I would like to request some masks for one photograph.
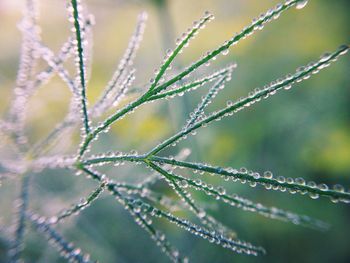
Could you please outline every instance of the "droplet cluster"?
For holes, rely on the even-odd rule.
[[[241,32],[236,34],[230,39],[226,41],[220,46],[218,48],[203,55],[201,59],[195,62],[189,66],[180,73],[164,83],[157,90],[162,90],[166,88],[176,82],[183,79],[199,67],[203,65],[209,66],[211,60],[215,60],[218,54],[227,55],[230,47],[236,45],[239,41],[244,39],[253,34],[255,31],[263,29],[264,25],[273,20],[279,18],[280,14],[284,11],[292,6],[296,5],[301,0],[288,0],[283,4],[279,4],[274,8],[270,9],[265,13],[261,14],[258,18],[252,20],[252,23],[244,28]],[[151,80],[151,90],[155,87],[163,73],[160,69],[158,74],[155,78]],[[167,59],[172,58],[172,56],[168,56]],[[164,65],[166,65],[166,59]],[[300,8],[300,2],[299,5]]]
[[[95,104],[92,109],[94,116],[99,116],[113,105],[113,103],[115,107],[121,97],[125,94],[128,88],[132,82],[131,78],[134,70],[130,69],[133,64],[136,53],[142,40],[145,29],[147,18],[148,17],[146,12],[142,12],[138,17],[138,18],[135,30],[130,39],[126,50],[123,56],[118,65],[117,69],[114,73],[111,80],[109,81],[102,94]]]
[[[166,91],[166,89],[163,90],[163,92],[159,92],[158,94],[151,96],[149,100],[154,100],[162,98],[168,99],[172,99],[176,96],[182,96],[187,92],[196,90],[201,87],[219,78],[224,76],[228,76],[233,70],[233,69],[237,67],[236,63],[232,64],[230,64],[222,69],[203,77],[184,84],[173,87],[171,90]]]
[[[257,88],[253,91],[249,93],[247,97],[243,97],[234,102],[230,100],[227,103],[226,107],[220,110],[212,112],[209,116],[202,118],[195,124],[186,129],[183,129],[178,133],[156,146],[150,153],[155,154],[162,150],[170,145],[175,146],[180,140],[185,139],[190,132],[195,134],[195,130],[199,128],[205,127],[210,123],[214,121],[219,121],[224,117],[231,116],[235,113],[249,107],[262,99],[266,99],[270,96],[275,95],[278,90],[285,89],[289,90],[292,86],[294,84],[306,79],[310,78],[311,75],[316,74],[321,70],[329,66],[331,62],[335,62],[341,56],[347,53],[350,48],[346,45],[342,45],[337,50],[330,54],[323,55],[317,62],[312,62],[305,66],[299,67],[294,74],[288,74],[284,77],[278,79],[265,86],[261,89]]]
[[[114,85],[103,100],[97,102],[92,109],[91,112],[94,117],[98,117],[100,116],[105,112],[113,107],[117,107],[121,101],[128,91],[133,82],[135,78],[135,70],[132,69],[127,76],[123,79],[122,83],[120,83],[116,79],[115,83],[119,85],[114,87]]]
[[[150,80],[151,85],[150,90],[153,90],[159,82],[160,81],[164,78],[164,75],[166,71],[171,69],[170,65],[174,59],[178,54],[182,53],[183,49],[184,48],[188,46],[190,41],[191,40],[196,36],[199,30],[205,27],[206,23],[214,19],[214,17],[211,13],[207,12],[205,12],[204,16],[198,21],[194,21],[192,28],[189,28],[186,33],[183,34],[180,38],[176,40],[176,46],[174,50],[167,50],[167,51],[162,64],[159,69],[160,70],[156,70],[156,72],[155,77]]]
[[[46,168],[52,169],[59,168],[73,168],[74,165],[76,161],[76,156],[64,156],[58,155],[60,156],[54,155],[56,156],[46,156],[39,158],[34,162],[32,164],[32,169],[33,169],[37,172],[39,172]]]
[[[176,217],[169,213],[156,208],[148,203],[146,203],[139,199],[134,199],[130,197],[125,197],[120,194],[121,193],[115,190],[117,189],[111,188],[110,189],[116,197],[119,202],[123,205],[129,210],[132,209],[133,212],[137,214],[141,213],[142,214],[149,215],[153,217],[163,218],[193,234],[208,240],[210,242],[232,250],[238,253],[244,253],[250,255],[256,255],[259,253],[265,253],[264,249],[260,247],[256,247],[247,242],[241,241],[237,239],[232,239],[214,231],[210,231],[204,228],[189,222],[190,221]],[[138,222],[140,225],[143,221],[138,220]]]
[[[223,247],[229,249],[238,253],[242,253],[250,255],[258,255],[258,253],[265,253],[264,248],[254,246],[247,242],[236,239],[232,239],[216,232],[217,231],[210,231],[205,228],[199,226],[188,221],[189,220],[182,219],[171,214],[154,207],[147,203],[145,203],[139,199],[135,199],[129,198],[129,202],[138,205],[139,209],[145,213],[158,218],[163,218],[185,230],[195,235],[207,240],[211,243],[214,243]]]
[[[106,186],[108,182],[103,180],[99,187],[92,192],[87,198],[82,198],[78,204],[73,205],[69,208],[62,211],[56,216],[51,217],[46,221],[50,224],[56,224],[60,222],[68,217],[72,215],[76,215],[78,214],[89,206],[91,205],[91,203],[97,199],[106,187]]]
[[[267,99],[268,97],[276,94],[276,92],[282,89],[289,90],[293,85],[302,81],[308,79],[312,76],[311,75],[319,73],[319,71],[329,66],[331,62],[335,62],[340,56],[346,54],[349,48],[348,46],[344,45],[338,48],[337,50],[332,53],[327,53],[320,57],[320,59],[316,62],[312,62],[304,66],[297,68],[294,74],[289,74],[270,83],[266,85],[262,88],[257,88],[250,92],[247,97],[241,98],[234,103],[230,101],[227,102],[227,107],[221,111],[215,112],[209,117],[218,116],[215,118],[220,118],[223,116],[228,116],[252,105],[262,99]]]
[[[112,192],[112,193],[116,198],[119,203],[124,206],[127,211],[132,215],[136,223],[146,230],[150,235],[151,237],[166,255],[174,262],[188,262],[188,258],[182,258],[178,250],[171,245],[166,238],[164,234],[160,231],[155,229],[152,225],[153,221],[143,210],[142,202],[131,198],[126,197],[120,193],[117,189],[114,184],[108,184],[108,190]]]
[[[35,214],[28,214],[28,218],[36,229],[44,234],[47,238],[52,246],[56,247],[60,253],[62,257],[66,258],[69,262],[84,263],[88,263],[92,262],[90,259],[90,255],[84,254],[80,248],[76,248],[73,243],[67,241],[51,227],[46,218],[39,216]]]
[[[194,202],[190,193],[185,190],[189,185],[188,181],[184,178],[181,180],[174,180],[175,178],[174,173],[166,171],[160,167],[155,165],[156,164],[151,164],[151,167],[160,172],[165,178],[169,186],[173,188],[178,195],[189,210],[193,212],[199,219],[203,225],[208,227],[211,230],[218,230],[222,233],[229,232],[234,232],[229,230],[214,218],[210,216],[208,216],[205,210]]]
[[[209,196],[211,196],[217,200],[221,200],[226,203],[232,206],[243,209],[243,210],[252,212],[256,212],[263,216],[284,221],[292,222],[294,224],[298,224],[317,229],[324,229],[329,228],[327,224],[323,222],[309,217],[304,215],[299,215],[291,212],[276,208],[270,208],[263,205],[259,203],[257,204],[247,199],[241,197],[235,194],[233,195],[229,195],[224,187],[220,186],[216,188],[199,179],[193,180],[179,175],[171,174],[171,175],[174,180],[178,181],[180,185],[185,184],[187,188],[189,186],[197,190],[202,191]],[[258,173],[254,173],[253,177],[258,178]],[[245,168],[241,170],[243,171],[249,172]]]
[[[14,130],[13,130],[17,144],[22,145],[27,145],[27,139],[23,131],[26,117],[27,107],[28,100],[34,91],[32,78],[34,75],[34,70],[37,63],[38,53],[39,48],[38,43],[40,40],[40,29],[37,24],[38,14],[35,2],[34,0],[33,2],[27,3],[22,20],[18,26],[22,33],[22,41],[18,71],[17,70],[16,84],[14,90],[10,111],[10,120],[13,125]]]
[[[156,157],[152,160],[171,164],[177,167],[184,167],[203,172],[207,172],[211,174],[216,174],[221,176],[225,179],[232,179],[234,182],[249,183],[250,186],[254,187],[258,184],[262,185],[268,190],[278,190],[282,192],[288,191],[292,194],[299,193],[304,195],[307,194],[313,199],[323,196],[329,197],[334,202],[342,202],[346,203],[350,202],[350,191],[345,191],[344,187],[338,186],[340,185],[334,186],[332,190],[326,184],[317,184],[314,182],[308,182],[307,184],[303,178],[286,178],[282,176],[274,177],[271,171],[264,172],[263,175],[257,172],[251,171],[243,167],[239,169],[216,167],[203,163],[194,163],[179,161],[172,159]]]
[[[15,262],[20,260],[20,257],[23,250],[23,242],[26,225],[26,214],[28,209],[29,201],[29,185],[30,175],[24,175],[21,180],[21,189],[19,198],[15,200],[16,211],[16,215],[14,225],[15,227],[14,236],[9,252],[10,259]]]
[[[72,31],[76,36],[76,40],[72,41],[75,45],[75,59],[77,76],[77,80],[79,80],[80,95],[81,105],[82,123],[83,123],[82,135],[90,133],[90,126],[91,124],[88,115],[88,109],[87,111],[88,104],[86,94],[87,85],[86,66],[86,55],[84,51],[85,36],[85,32],[81,28],[84,23],[84,19],[82,16],[82,7],[79,0],[72,0],[71,4],[68,8],[69,15],[69,21],[73,23]]]
[[[216,97],[217,93],[225,87],[225,82],[229,81],[231,79],[232,69],[231,67],[231,69],[226,75],[222,77],[210,88],[208,93],[203,97],[201,101],[198,105],[196,109],[190,114],[190,118],[187,122],[184,128],[184,129],[188,129],[190,127],[200,118],[204,115],[204,109],[210,104],[212,100]]]
[[[116,108],[121,100],[130,89],[136,74],[133,65],[135,56],[143,36],[147,16],[145,12],[139,15],[135,30],[131,37],[126,50],[116,70],[94,106],[88,109],[86,94],[91,59],[92,33],[90,29],[94,22],[93,16],[85,16],[79,0],[72,0],[68,8],[73,33],[56,54],[40,40],[40,28],[37,23],[36,1],[27,1],[23,20],[19,25],[23,38],[19,68],[14,93],[14,97],[7,120],[0,120],[0,132],[14,141],[13,145],[16,156],[15,160],[0,160],[0,181],[11,176],[22,179],[19,199],[15,202],[18,213],[15,219],[14,239],[11,245],[10,255],[13,262],[18,262],[22,250],[26,224],[25,218],[32,222],[34,228],[42,232],[61,254],[71,262],[90,262],[89,256],[83,254],[81,250],[65,240],[53,229],[53,225],[78,214],[89,206],[107,189],[130,214],[136,222],[149,233],[151,238],[173,262],[188,262],[187,258],[181,256],[178,250],[170,244],[165,235],[153,221],[161,218],[191,233],[218,245],[236,252],[251,255],[265,253],[264,249],[237,239],[236,233],[208,213],[208,204],[198,204],[191,191],[200,191],[216,200],[238,208],[270,218],[317,229],[327,229],[328,225],[322,221],[275,207],[270,207],[231,193],[225,187],[212,185],[202,180],[200,176],[205,173],[222,177],[226,181],[239,182],[253,187],[260,186],[270,190],[307,195],[314,199],[324,196],[328,197],[334,202],[350,203],[350,192],[340,185],[329,186],[311,181],[307,182],[302,178],[286,178],[282,176],[275,176],[269,170],[262,173],[252,171],[244,167],[238,169],[213,166],[206,163],[196,163],[185,161],[190,153],[190,149],[184,149],[175,156],[166,158],[157,156],[160,151],[170,146],[174,146],[190,134],[195,135],[198,129],[205,127],[211,122],[220,120],[273,95],[280,90],[290,90],[293,85],[309,78],[331,64],[348,51],[349,46],[343,45],[338,50],[324,54],[319,60],[298,68],[295,72],[273,81],[261,88],[256,88],[246,96],[234,101],[228,100],[225,107],[211,113],[205,113],[206,108],[230,79],[236,64],[231,64],[213,73],[192,80],[188,79],[200,66],[209,66],[219,55],[228,56],[230,48],[257,31],[263,28],[265,24],[278,18],[282,12],[293,6],[300,9],[306,6],[308,0],[289,0],[269,10],[255,19],[239,33],[235,34],[216,49],[205,53],[200,59],[170,77],[166,77],[167,72],[171,70],[173,61],[208,22],[213,19],[213,15],[208,12],[177,40],[174,49],[167,50],[163,61],[148,85],[148,90],[139,89],[142,94],[137,99],[118,109],[109,117],[92,126],[92,118],[96,119],[111,109]],[[136,150],[125,152],[110,152],[86,156],[90,151],[92,142],[97,141],[100,133],[108,132],[112,124],[132,113],[139,107],[158,99],[170,99],[208,84],[212,84],[208,92],[190,115],[186,124],[181,131],[157,145],[147,153],[141,154]],[[99,183],[96,189],[76,203],[47,219],[27,211],[29,175],[40,172],[44,169],[56,169],[67,168],[77,175],[86,175]],[[27,102],[37,88],[47,82],[56,73],[66,84],[73,94],[67,116],[49,135],[30,149],[24,130]],[[123,165],[127,162],[143,165],[152,171],[151,175],[145,175],[143,180],[135,184],[110,180],[105,174],[92,168],[111,164],[115,166]],[[82,141],[77,154],[67,155],[73,129],[82,121],[83,125],[81,136]],[[195,224],[186,219],[175,216],[172,212],[190,210],[197,216],[200,225]],[[64,64],[74,53],[76,64],[76,76],[71,77]],[[165,184],[174,190],[179,200],[157,189],[158,184]],[[34,72],[36,63],[41,57],[49,66],[38,74]],[[176,173],[178,168],[186,168],[194,173],[194,178]]]

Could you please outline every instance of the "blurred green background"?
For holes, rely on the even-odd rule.
[[[231,117],[215,123],[172,149],[165,151],[165,155],[174,154],[182,147],[190,147],[194,150],[189,159],[225,166],[244,167],[258,171],[271,170],[274,174],[289,177],[299,177],[329,184],[340,183],[349,188],[350,175],[350,62],[348,54],[332,66],[288,91],[279,94]],[[251,19],[277,4],[277,1],[239,0],[155,0],[151,1],[89,0],[86,5],[95,16],[92,74],[88,91],[89,100],[93,102],[112,74],[126,46],[139,12],[145,10],[150,14],[144,39],[136,59],[137,78],[134,86],[146,85],[161,61],[166,49],[173,47],[176,38],[207,10],[215,14],[216,19],[207,26],[176,61],[178,69],[188,65],[207,51],[214,48],[250,23]],[[331,203],[328,199],[311,200],[307,197],[276,192],[234,183],[225,183],[212,177],[208,178],[214,184],[224,184],[229,191],[259,202],[319,218],[330,223],[332,228],[324,233],[269,219],[231,207],[199,194],[194,196],[201,203],[206,203],[210,213],[238,232],[239,237],[265,247],[269,254],[257,258],[237,255],[193,236],[162,221],[157,224],[167,233],[170,240],[194,262],[350,262],[349,235],[350,210],[348,205]],[[201,69],[197,75],[212,71],[232,61],[239,63],[231,81],[210,106],[210,111],[222,107],[228,98],[237,99],[256,87],[260,87],[317,58],[324,52],[334,50],[342,43],[350,44],[350,2],[346,0],[312,0],[300,11],[293,8],[258,32],[230,50],[229,55],[219,57],[211,66]],[[69,220],[58,228],[64,235],[101,262],[168,262],[166,258],[149,238],[148,234],[137,226],[130,217],[112,198],[105,194],[99,200],[77,217]],[[205,89],[171,101],[148,105],[116,124],[108,136],[103,136],[94,151],[139,149],[145,151],[178,130],[205,91]],[[90,192],[96,185],[82,177],[72,177],[68,171],[47,170],[33,178],[31,189],[31,208],[45,215],[51,215]],[[10,100],[18,63],[21,37],[16,25],[21,16],[21,1],[0,0],[0,113],[4,116]],[[31,101],[28,116],[28,135],[33,142],[44,136],[65,116],[70,93],[57,76],[49,84],[42,87]],[[56,52],[70,34],[64,1],[48,0],[41,3],[40,23],[42,27],[42,40]],[[6,240],[12,230],[8,227],[13,219],[11,213],[18,185],[15,181],[4,182],[0,190],[0,262],[5,262]],[[25,262],[64,262],[39,234],[29,230],[24,255]],[[135,181],[147,175],[149,170],[127,166],[120,168],[108,168],[111,177],[124,181]],[[0,158],[9,158],[12,149],[4,144],[0,146]],[[159,186],[163,192],[172,195],[164,186]],[[191,217],[187,212],[180,215]]]

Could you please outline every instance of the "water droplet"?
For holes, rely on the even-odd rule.
[[[299,177],[300,178],[296,178],[295,180],[296,184],[303,185],[305,185],[305,180],[304,179]]]
[[[257,184],[258,183],[253,181],[248,184],[252,187],[256,187]]]
[[[319,198],[319,194],[315,193],[311,193],[313,192],[309,193],[310,198],[315,199]]]
[[[331,197],[331,201],[334,203],[338,203],[339,201],[340,200],[336,197]]]
[[[264,178],[269,179],[270,179],[274,176],[273,175],[271,171],[265,171],[264,174]]]
[[[307,187],[308,186],[312,188],[316,188],[316,186],[317,186],[315,182],[311,181],[307,183]]]
[[[183,188],[187,188],[188,186],[188,182],[185,180],[183,180],[179,182],[179,185]]]
[[[339,54],[339,55],[343,55],[347,53],[349,49],[349,46],[347,45],[342,45],[338,48],[341,50],[342,50]]]
[[[222,195],[224,195],[226,192],[225,188],[224,188],[220,186],[217,188],[218,193]]]
[[[294,183],[294,179],[289,177],[286,179],[286,182],[289,184],[293,184]]]
[[[287,90],[291,89],[292,87],[292,85],[290,84],[286,84],[288,85],[284,86],[284,89]]]
[[[308,1],[309,0],[301,0],[299,1],[298,1],[296,5],[296,9],[301,9],[305,7],[307,5]]]
[[[201,186],[202,185],[202,181],[200,179],[196,179],[195,181],[196,185]]]
[[[319,189],[323,191],[327,191],[328,190],[328,186],[325,184],[320,184],[319,187]]]
[[[333,186],[333,190],[340,192],[344,192],[345,190],[343,186],[338,184],[337,184]]]
[[[210,11],[206,10],[204,13],[205,18],[206,17],[211,15]]]
[[[137,150],[133,150],[129,153],[132,155],[138,155],[138,154]]]
[[[326,53],[322,55],[320,59],[320,62],[324,62],[330,59],[331,55],[330,53]]]
[[[224,49],[226,50],[222,51],[222,54],[225,56],[229,54],[229,49]]]
[[[201,219],[202,218],[206,216],[206,212],[203,210],[199,212],[198,215]]]
[[[278,182],[281,183],[285,183],[285,178],[282,176],[278,176],[277,179]]]

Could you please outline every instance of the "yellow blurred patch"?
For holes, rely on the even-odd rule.
[[[210,156],[209,159],[212,160],[219,160],[224,163],[227,162],[234,151],[236,144],[235,140],[232,135],[232,134],[225,133],[221,133],[212,144],[211,148],[209,152]]]
[[[143,122],[141,122],[136,132],[137,137],[139,137],[141,141],[147,140],[153,140],[157,139],[166,134],[169,130],[169,125],[167,121],[163,118],[152,116],[154,117],[150,117],[146,118]]]
[[[337,129],[330,133],[328,137],[323,139],[325,140],[322,143],[322,147],[319,147],[317,151],[312,151],[312,165],[319,169],[333,171],[331,172],[346,173],[350,171],[350,129]]]

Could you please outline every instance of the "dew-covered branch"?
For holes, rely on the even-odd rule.
[[[92,192],[90,193],[88,197],[84,198],[81,199],[79,203],[73,205],[69,208],[64,210],[57,215],[53,216],[48,219],[48,223],[52,224],[56,224],[69,217],[73,215],[76,215],[89,206],[99,197],[106,187],[107,183],[106,181],[102,181],[100,185]]]
[[[166,60],[164,64],[160,69],[151,85],[150,89],[146,93],[136,100],[106,119],[106,120],[88,135],[82,143],[79,152],[79,156],[82,156],[88,149],[89,145],[96,137],[101,132],[109,128],[109,126],[119,119],[139,106],[147,102],[150,97],[166,89],[176,82],[182,79],[189,74],[202,65],[208,63],[208,61],[213,59],[220,54],[227,54],[227,50],[232,46],[236,44],[241,40],[252,34],[255,30],[262,29],[265,24],[273,19],[275,19],[284,11],[292,6],[296,5],[301,0],[289,0],[283,4],[279,4],[275,8],[270,10],[263,15],[253,21],[250,26],[244,28],[241,32],[233,37],[218,48],[210,52],[201,59],[196,62],[176,76],[157,87],[157,84],[172,61],[188,40],[192,37],[191,33],[183,39],[179,46],[174,50]],[[208,14],[205,19],[210,20],[212,15]]]
[[[215,58],[220,54],[227,55],[230,47],[236,45],[240,40],[244,39],[254,33],[255,31],[263,29],[264,25],[269,22],[279,17],[281,13],[293,6],[299,4],[297,3],[302,1],[298,0],[288,0],[282,4],[278,4],[275,8],[269,10],[264,14],[262,14],[259,18],[253,19],[252,23],[248,26],[243,29],[240,33],[236,34],[230,39],[226,41],[220,46],[216,49],[212,51],[208,52],[202,58],[195,62],[183,71],[174,77],[159,86],[153,89],[155,94],[165,89],[188,75],[201,66],[208,63]]]
[[[162,92],[159,93],[150,97],[149,97],[148,101],[151,101],[164,98],[172,98],[177,95],[180,96],[189,91],[195,90],[200,87],[217,79],[226,75],[235,68],[236,68],[236,64],[231,64],[224,68],[211,74],[190,82],[182,85],[180,87],[176,87],[170,90]]]
[[[225,87],[225,82],[227,82],[230,77],[230,74],[229,76],[225,76],[219,79],[209,90],[207,94],[203,97],[201,101],[195,109],[194,112],[190,113],[190,119],[187,120],[185,127],[185,129],[187,129],[195,123],[200,117],[204,115],[204,110],[211,102],[215,97],[219,91]]]
[[[170,244],[163,233],[155,228],[152,224],[152,220],[143,213],[142,213],[140,209],[132,203],[128,202],[128,198],[121,193],[118,188],[121,187],[116,184],[110,181],[106,186],[108,191],[110,191],[112,195],[114,195],[117,200],[130,214],[138,225],[139,225],[147,231],[155,242],[161,249],[169,258],[172,262],[177,263],[181,262],[185,263],[188,262],[187,258],[182,258],[177,249]],[[89,175],[94,179],[100,181],[100,182],[106,178],[106,176],[95,171],[87,168],[82,168],[83,171]]]
[[[129,67],[132,66],[136,53],[143,38],[143,34],[145,29],[147,18],[147,13],[142,12],[138,17],[135,30],[130,39],[126,50],[120,61],[116,71],[114,73],[112,79],[108,83],[100,97],[94,105],[91,110],[93,115],[99,115],[110,105],[109,101],[113,96],[113,90],[115,94],[121,91],[123,86],[119,87],[123,81],[123,80],[127,74]],[[114,102],[114,100],[111,101]]]
[[[87,89],[86,82],[86,75],[85,60],[83,46],[84,37],[84,33],[81,29],[81,25],[83,24],[83,20],[80,13],[82,9],[79,0],[71,0],[72,10],[71,9],[72,15],[74,27],[72,29],[76,36],[76,56],[77,70],[79,77],[81,93],[81,102],[83,121],[84,129],[86,135],[90,133],[90,127],[88,113],[87,108],[86,87]]]
[[[12,243],[10,251],[10,255],[11,261],[15,263],[20,262],[21,254],[24,248],[24,236],[26,228],[26,224],[25,220],[28,207],[29,199],[28,194],[29,188],[29,184],[30,176],[25,174],[26,175],[22,175],[20,193],[19,199],[15,201],[18,202],[16,206],[17,210],[16,221],[15,225],[16,225],[13,243]]]
[[[342,45],[335,51],[324,55],[316,62],[312,62],[305,66],[298,68],[294,74],[288,74],[284,77],[272,82],[261,89],[256,89],[252,92],[248,94],[248,96],[240,99],[234,103],[232,101],[228,101],[226,107],[213,113],[197,122],[193,125],[186,129],[183,129],[179,132],[158,145],[148,153],[148,157],[156,154],[165,148],[176,143],[187,135],[199,128],[204,127],[208,124],[216,120],[221,120],[224,116],[229,116],[260,101],[262,99],[266,99],[270,96],[274,95],[278,91],[283,89],[288,90],[295,84],[311,77],[311,75],[316,74],[322,69],[328,67],[331,63],[335,61],[342,55],[346,54],[349,48],[347,45]]]
[[[130,197],[126,198],[126,202],[131,204],[139,210],[148,215],[159,218],[162,218],[173,224],[174,224],[183,229],[194,235],[198,236],[210,242],[210,243],[214,243],[225,248],[233,251],[237,253],[242,253],[255,256],[259,254],[265,254],[265,250],[263,248],[255,246],[247,242],[237,239],[233,239],[215,231],[210,231],[205,228],[198,225],[192,223],[185,219],[177,217],[170,213],[162,210],[153,206],[152,205],[141,200]]]
[[[213,185],[205,183],[203,180],[198,179],[194,180],[169,172],[167,176],[178,183],[182,188],[186,188],[191,187],[197,190],[202,191],[209,196],[211,196],[217,200],[221,200],[226,203],[232,206],[240,208],[247,211],[259,213],[259,214],[269,218],[276,219],[288,222],[292,222],[294,224],[312,228],[319,230],[325,230],[329,228],[328,224],[316,219],[303,215],[298,215],[298,214],[273,207],[267,207],[259,203],[255,203],[250,200],[246,199],[235,194],[233,195],[228,194],[225,188],[221,186],[215,188]]]
[[[96,262],[90,260],[90,255],[84,254],[80,248],[76,248],[73,243],[67,241],[55,230],[51,227],[46,218],[37,215],[32,213],[27,213],[26,216],[36,230],[44,234],[48,240],[50,244],[57,249],[61,256],[66,259],[70,262],[79,263],[85,263]]]
[[[247,183],[254,188],[258,183],[267,189],[278,190],[283,192],[287,191],[293,194],[298,193],[303,194],[307,194],[314,199],[320,196],[330,197],[333,202],[342,202],[346,203],[350,202],[350,192],[346,191],[343,186],[335,185],[333,189],[324,184],[317,184],[314,182],[305,182],[305,180],[301,178],[286,178],[282,176],[274,177],[272,173],[268,171],[264,172],[263,175],[257,172],[249,171],[245,168],[236,169],[219,167],[201,163],[196,163],[181,161],[160,157],[150,157],[150,160],[161,164],[166,163],[179,167],[183,167],[198,171],[207,172],[211,174],[216,174],[223,177],[225,179],[231,179],[236,182]]]
[[[16,82],[13,94],[13,97],[9,112],[10,121],[12,122],[13,126],[12,134],[15,141],[21,151],[25,151],[27,148],[27,138],[24,131],[25,122],[27,111],[26,112],[29,96],[30,98],[33,88],[33,83],[32,79],[35,66],[37,63],[37,58],[36,53],[38,48],[36,44],[40,37],[40,32],[37,25],[38,13],[37,2],[34,0],[26,0],[22,20],[19,25],[22,35],[22,40],[19,65],[17,73]]]
[[[195,22],[193,27],[188,30],[188,32],[183,34],[182,38],[179,39],[176,44],[176,48],[173,50],[168,50],[164,61],[156,75],[154,79],[152,80],[151,81],[151,85],[149,90],[151,93],[154,89],[153,95],[157,93],[162,89],[158,89],[154,90],[159,82],[173,61],[182,50],[184,47],[188,46],[190,40],[194,38],[194,37],[198,32],[201,28],[204,28],[205,24],[210,21],[215,17],[207,11],[202,18],[197,22]]]
[[[221,233],[226,233],[226,235],[230,234],[230,236],[235,236],[235,232],[229,229],[220,222],[219,222],[214,218],[207,214],[205,210],[196,204],[194,200],[191,196],[190,192],[186,191],[187,184],[184,184],[185,181],[181,180],[177,180],[173,177],[173,173],[167,171],[161,167],[149,161],[148,165],[153,169],[159,173],[165,178],[167,182],[175,191],[181,199],[188,207],[197,217],[203,225],[208,227],[211,230],[217,231]]]

